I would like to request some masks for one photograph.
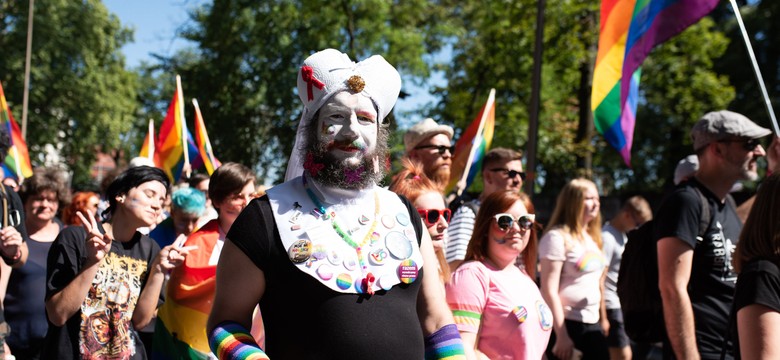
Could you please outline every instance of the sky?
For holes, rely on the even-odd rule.
[[[156,61],[151,54],[158,54],[164,56],[174,55],[177,50],[194,44],[177,37],[177,31],[189,23],[188,11],[211,1],[207,0],[102,0],[110,12],[116,14],[123,25],[134,30],[134,42],[127,44],[121,50],[125,55],[128,67],[136,67],[143,61],[152,62]],[[422,116],[415,110],[427,103],[435,101],[434,97],[428,93],[427,89],[413,86],[404,86],[404,90],[412,95],[404,100],[400,98],[397,104],[395,113],[401,128],[406,128],[418,121],[422,120]],[[433,76],[432,83],[441,84],[445,81],[441,74]],[[186,97],[186,82],[184,88]]]

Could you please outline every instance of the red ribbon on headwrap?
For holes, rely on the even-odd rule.
[[[308,101],[312,101],[314,97],[313,96],[313,86],[315,86],[321,90],[324,88],[325,84],[320,81],[314,77],[313,72],[313,68],[309,66],[302,66],[301,70],[301,74],[302,78],[307,84],[307,89]]]

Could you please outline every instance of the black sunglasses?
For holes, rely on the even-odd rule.
[[[494,217],[500,230],[505,232],[512,228],[516,221],[518,225],[522,230],[529,230],[533,226],[535,219],[535,214],[528,214],[522,215],[515,219],[511,214],[507,213],[501,213],[494,215]]]
[[[428,227],[432,226],[438,223],[440,216],[444,217],[445,222],[449,223],[451,216],[451,209],[445,209],[442,210],[438,209],[418,209],[418,212]]]
[[[525,181],[526,177],[526,173],[524,172],[520,172],[515,170],[511,170],[504,168],[495,168],[497,169],[492,169],[488,171],[495,172],[502,172],[510,178],[514,178],[519,175],[522,180]]]
[[[744,139],[736,138],[734,139],[728,139],[720,140],[717,142],[726,143],[737,142],[741,143],[744,150],[751,152],[755,150],[761,144],[759,139]]]
[[[420,146],[413,148],[416,149],[436,149],[439,154],[442,155],[447,151],[452,155],[454,152],[454,146],[442,145],[423,145],[425,146]]]

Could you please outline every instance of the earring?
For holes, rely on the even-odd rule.
[[[125,196],[121,196],[123,197],[118,198],[118,202],[122,204],[125,202]]]

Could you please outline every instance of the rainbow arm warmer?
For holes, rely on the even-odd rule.
[[[209,344],[212,351],[219,359],[242,360],[267,360],[270,358],[260,348],[255,341],[248,330],[238,323],[230,321],[225,321],[216,326],[209,334]]]
[[[448,360],[465,359],[464,348],[457,326],[453,324],[446,325],[430,335],[425,337],[425,360]]]

